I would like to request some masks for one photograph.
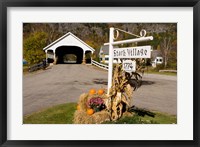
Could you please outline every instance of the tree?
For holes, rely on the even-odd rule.
[[[177,24],[169,24],[166,28],[168,29],[163,33],[160,34],[160,39],[161,37],[160,44],[160,49],[164,58],[164,67],[166,68],[168,65],[169,60],[171,63],[171,61],[175,62],[173,64],[177,62],[176,50],[177,48]],[[172,58],[171,58],[172,56],[171,55],[172,51],[173,49],[173,54],[176,55]]]
[[[171,37],[166,38],[168,37],[164,37],[162,42],[161,43],[161,51],[163,55],[164,59],[164,66],[166,69],[168,61],[171,49],[172,49],[172,44]]]
[[[25,60],[26,58],[26,62],[27,60],[29,64],[35,64],[41,62],[45,57],[45,51],[44,53],[43,48],[47,45],[47,41],[48,35],[46,33],[42,32],[36,32],[34,33],[24,40],[23,47],[23,56]]]
[[[166,58],[165,65],[166,67],[168,63],[176,64],[176,60],[177,25],[176,23],[24,23],[23,26],[24,51],[24,53],[31,54],[43,54],[42,47],[43,47],[51,43],[65,34],[71,32],[79,38],[95,49],[95,53],[98,58],[99,48],[105,43],[109,41],[109,27],[118,28],[130,32],[134,34],[139,35],[141,30],[144,29],[147,31],[147,36],[153,36],[154,38],[153,40],[149,41],[134,43],[120,45],[119,47],[142,46],[147,45],[151,45],[155,49],[160,49],[163,53],[163,57]],[[124,33],[120,32],[117,40],[121,40],[130,39],[134,38],[134,36]],[[39,62],[39,60],[31,59],[32,57],[24,54],[24,57],[29,58],[30,62],[33,63]],[[37,37],[41,42],[36,41]],[[36,44],[40,44],[37,48]],[[33,43],[33,46],[29,45]],[[172,55],[173,52],[173,57]]]

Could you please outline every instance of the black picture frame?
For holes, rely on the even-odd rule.
[[[200,41],[199,37],[200,33],[200,4],[199,0],[113,0],[83,0],[85,1],[77,0],[33,0],[29,1],[23,0],[1,0],[0,5],[0,68],[0,129],[0,145],[3,146],[70,146],[108,146],[138,146],[142,147],[146,146],[151,147],[162,146],[179,147],[196,147],[200,146],[199,141],[199,122],[200,115],[199,102],[199,77],[200,55],[199,51],[200,47]],[[82,141],[78,140],[74,141],[71,140],[67,141],[54,141],[56,140],[48,141],[37,141],[11,140],[7,140],[7,73],[7,22],[7,8],[10,7],[64,7],[62,6],[75,7],[73,6],[80,7],[117,7],[179,7],[193,7],[193,15],[194,37],[193,44],[194,42],[193,55],[193,78],[193,114],[194,118],[193,131],[193,135],[194,137],[192,141],[183,140],[183,141],[175,140],[171,140],[167,141],[165,140],[157,141],[159,140],[145,141],[147,140],[139,141],[121,141],[123,140],[113,141],[88,140]],[[182,133],[187,133],[186,131]]]

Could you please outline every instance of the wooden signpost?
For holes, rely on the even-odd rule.
[[[119,31],[126,32],[119,29],[115,29],[112,27],[110,28],[109,39],[109,43],[105,43],[104,45],[109,45],[109,60],[108,79],[108,89],[107,93],[109,96],[109,91],[112,85],[113,63],[113,58],[121,58],[125,59],[130,58],[150,58],[151,56],[151,46],[143,46],[133,47],[121,48],[113,49],[113,46],[116,45],[128,43],[140,42],[144,41],[153,40],[153,37],[151,36],[145,37],[146,33],[146,31],[144,30],[139,34],[142,36],[136,36],[139,38],[130,39],[126,40],[116,41],[114,43],[114,39],[116,39],[114,36],[114,31],[117,31],[117,36],[119,35]],[[123,69],[128,72],[134,72],[136,69],[136,64],[134,61],[130,60],[123,62]]]
[[[113,58],[150,58],[151,54],[151,46],[137,46],[139,47],[135,47],[121,48],[113,49]]]
[[[131,73],[131,72],[135,72],[136,70],[136,61],[134,60],[135,61],[129,60],[124,60],[122,64],[122,67],[124,71]]]

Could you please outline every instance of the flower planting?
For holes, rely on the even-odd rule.
[[[93,97],[95,98],[92,98],[88,101],[87,105],[90,109],[91,108],[96,112],[98,112],[104,109],[105,109],[105,107],[104,100],[102,98],[98,97]]]
[[[76,110],[74,116],[74,123],[77,124],[97,124],[101,123],[105,121],[110,121],[110,113],[106,108],[105,102],[106,102],[108,98],[104,92],[103,93],[99,95],[98,92],[97,93],[95,89],[92,89],[92,92],[90,89],[89,93],[85,93],[80,96],[78,103],[79,109]]]

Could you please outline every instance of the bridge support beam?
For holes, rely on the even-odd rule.
[[[46,63],[48,63],[48,59],[47,50],[45,50],[46,56]]]
[[[57,64],[57,60],[55,51],[53,52],[54,54],[54,60],[53,64],[56,65]]]
[[[85,50],[83,53],[83,57],[82,64],[86,64],[85,54]]]

